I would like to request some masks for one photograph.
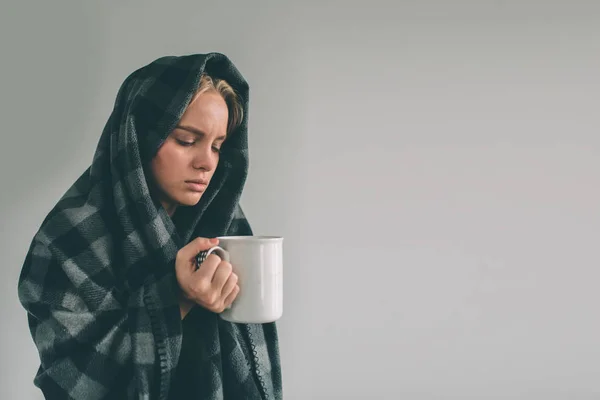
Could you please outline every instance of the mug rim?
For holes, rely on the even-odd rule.
[[[282,236],[255,235],[248,236],[233,235],[235,236],[218,236],[219,241],[223,240],[244,241],[277,241],[284,240]]]

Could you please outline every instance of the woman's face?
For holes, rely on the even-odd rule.
[[[172,215],[178,205],[192,206],[198,203],[203,193],[211,180],[219,161],[219,153],[226,136],[228,119],[228,109],[225,101],[220,94],[214,91],[208,91],[201,94],[194,103],[187,108],[179,123],[160,148],[151,163],[151,168],[155,186],[156,194],[168,213]]]

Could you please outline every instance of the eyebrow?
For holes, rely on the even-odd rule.
[[[176,129],[182,129],[201,137],[205,137],[206,133],[196,128],[189,126],[182,125],[178,125],[177,124]],[[217,136],[216,140],[225,140],[227,136],[223,135],[218,137]]]

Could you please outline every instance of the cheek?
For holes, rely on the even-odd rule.
[[[159,186],[164,188],[164,184],[165,180],[164,173],[165,172],[160,159],[158,157],[153,160],[152,159],[151,167],[152,177],[153,179],[155,184]]]
[[[165,148],[164,151],[160,152],[153,161],[152,166],[153,173],[158,183],[164,186],[167,186],[174,181],[180,179],[185,167],[185,161],[181,155],[176,153],[171,149]]]

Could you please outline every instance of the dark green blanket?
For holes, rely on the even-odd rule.
[[[167,399],[191,379],[194,399],[281,399],[282,389],[276,324],[234,324],[222,320],[215,314],[199,308],[190,313],[182,326],[177,298],[178,287],[174,274],[176,252],[196,236],[251,235],[252,231],[238,203],[248,171],[247,126],[249,89],[245,80],[228,58],[219,53],[159,58],[133,73],[122,83],[112,112],[103,131],[91,165],[65,194],[47,216],[33,239],[22,269],[18,288],[20,300],[27,312],[31,335],[39,351],[41,364],[34,381],[48,399]],[[202,72],[228,81],[238,93],[244,104],[244,117],[240,126],[224,143],[217,169],[209,186],[196,206],[179,208],[172,220],[156,199],[150,197],[144,168],[182,116],[198,85]],[[180,359],[182,368],[175,375]],[[185,339],[182,353],[183,331]]]

